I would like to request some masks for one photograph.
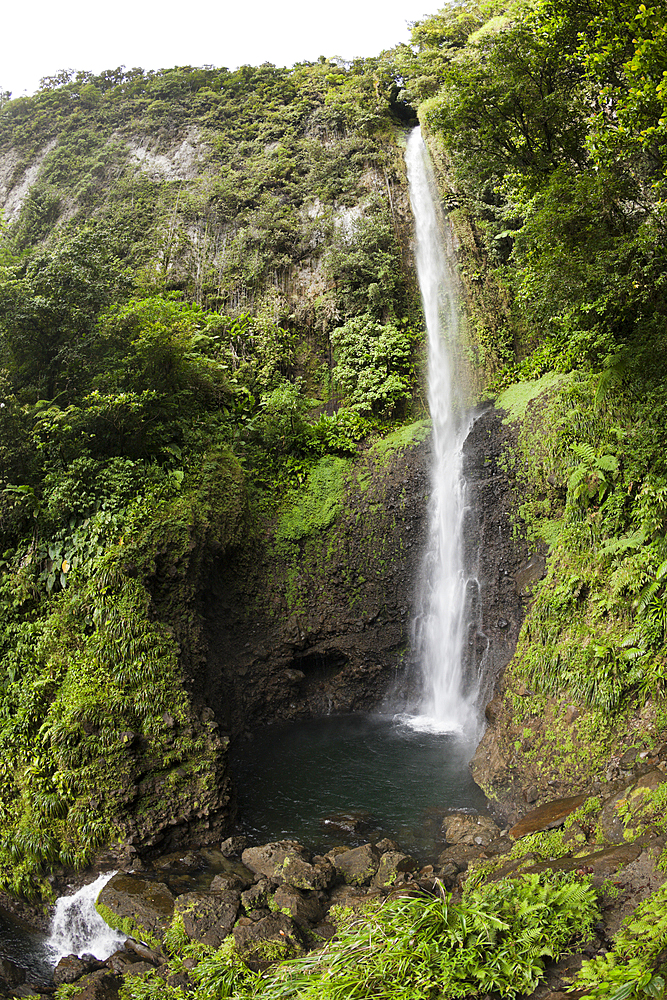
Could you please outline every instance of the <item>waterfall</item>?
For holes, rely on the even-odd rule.
[[[419,128],[414,129],[409,138],[406,154],[410,199],[415,221],[416,245],[416,264],[428,336],[428,400],[432,423],[431,492],[429,506],[429,539],[424,561],[414,629],[414,648],[422,671],[422,700],[410,722],[413,727],[436,732],[454,732],[473,737],[477,726],[476,684],[464,675],[464,642],[466,630],[466,592],[475,581],[465,579],[463,553],[463,527],[465,512],[465,486],[462,474],[462,446],[472,423],[465,407],[465,367],[461,361],[459,322],[459,296],[449,228],[440,210],[433,168]]]
[[[49,936],[45,944],[46,949],[52,963],[56,965],[61,958],[70,954],[91,954],[100,959],[107,958],[122,946],[127,937],[108,926],[95,910],[95,903],[102,888],[116,872],[103,873],[93,882],[83,887],[71,896],[60,897],[56,903]]]

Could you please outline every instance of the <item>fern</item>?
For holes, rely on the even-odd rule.
[[[639,905],[635,911],[626,919],[615,937],[613,951],[584,962],[574,985],[575,988],[590,990],[581,1000],[638,1000],[645,997],[663,998],[665,991],[665,980],[656,967],[663,949],[667,946],[667,883]]]

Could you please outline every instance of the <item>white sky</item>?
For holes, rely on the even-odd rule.
[[[62,69],[100,71],[121,66],[157,69],[180,65],[217,65],[232,69],[243,64],[257,65],[267,60],[278,66],[289,66],[298,61],[316,61],[319,55],[353,57],[377,55],[384,49],[409,40],[408,23],[440,9],[446,0],[245,0],[162,0],[121,0],[92,3],[87,0],[6,0],[1,20],[0,89],[11,91],[14,97],[36,91],[41,77],[53,75]]]

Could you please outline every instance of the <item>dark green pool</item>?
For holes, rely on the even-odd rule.
[[[345,839],[323,825],[325,818],[342,812],[369,813],[370,817],[360,834],[346,839],[362,843],[374,834],[389,836],[424,859],[438,850],[437,833],[445,809],[485,809],[486,799],[471,779],[468,764],[475,746],[458,735],[417,732],[390,717],[352,715],[327,717],[296,724],[270,726],[254,732],[252,740],[239,743],[232,757],[232,773],[239,791],[240,817],[244,832],[256,842],[293,838],[311,849],[331,846]]]

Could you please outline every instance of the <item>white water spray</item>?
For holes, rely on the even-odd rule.
[[[55,966],[62,957],[72,954],[91,954],[100,959],[106,959],[123,945],[126,936],[114,930],[105,923],[95,909],[95,903],[101,889],[116,872],[112,871],[101,875],[93,882],[83,887],[71,896],[60,897],[56,902],[55,911],[52,919],[50,935],[45,945],[51,961]]]
[[[432,422],[432,457],[429,541],[422,571],[422,589],[415,624],[415,646],[423,674],[423,696],[417,715],[408,720],[414,728],[436,732],[454,732],[473,737],[477,723],[475,686],[466,681],[463,660],[465,630],[466,588],[462,553],[465,489],[462,474],[462,446],[471,424],[465,413],[464,367],[457,359],[460,352],[457,282],[447,249],[451,236],[440,211],[432,164],[418,127],[409,136],[406,157],[410,195],[416,230],[416,264],[428,335],[428,399]]]

